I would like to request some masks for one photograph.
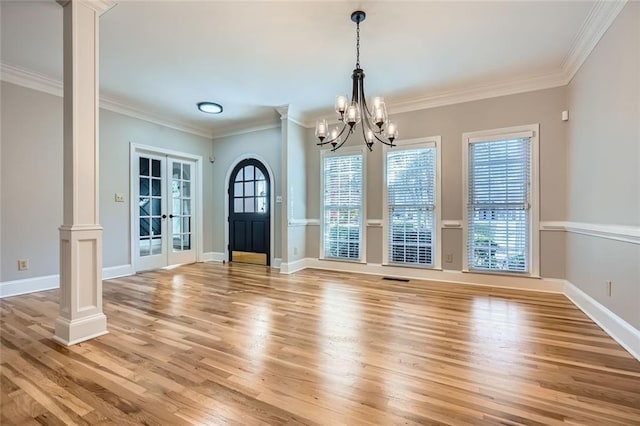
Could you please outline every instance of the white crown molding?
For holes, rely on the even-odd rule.
[[[0,80],[13,84],[59,97],[63,97],[63,83],[39,73],[30,71],[19,67],[4,63],[0,63]],[[181,131],[210,139],[212,138],[212,133],[209,129],[196,127],[169,119],[131,106],[111,98],[100,96],[100,107],[107,110]]]
[[[550,221],[545,222],[540,222],[540,231],[562,231],[619,241],[635,244],[640,244],[640,226],[628,226],[609,224],[601,224],[577,222]]]
[[[75,0],[79,3],[83,4],[97,12],[100,16],[102,15],[117,5],[116,1],[108,0]],[[57,2],[60,6],[64,7],[71,3],[71,0],[57,0]]]
[[[615,1],[597,1],[592,8],[576,36],[569,51],[561,64],[561,68],[565,77],[565,84],[569,83],[605,33],[626,4],[628,0],[617,0]]]
[[[417,98],[406,98],[395,102],[389,106],[389,114],[396,114],[474,101],[540,90],[562,86],[566,84],[564,74],[558,71],[552,73],[504,82],[500,82],[468,88],[458,89],[434,94],[427,97]]]
[[[163,117],[131,106],[111,98],[104,96],[100,96],[100,107],[104,109],[134,118],[149,122],[180,131],[203,137],[208,139],[212,139],[212,133],[209,129],[193,126]]]
[[[389,114],[396,114],[498,97],[558,87],[567,85],[571,80],[625,5],[628,0],[620,0],[612,1],[598,0],[593,6],[575,37],[570,48],[558,69],[549,73],[503,82],[494,82],[488,84],[451,90],[432,94],[425,97],[407,97],[398,99],[388,104]],[[313,127],[316,118],[326,118],[327,111],[321,114],[311,114],[304,117],[305,127]]]
[[[0,79],[3,81],[59,97],[63,97],[63,84],[59,81],[46,76],[42,74],[4,63],[0,63]]]
[[[214,129],[212,136],[213,139],[217,139],[260,131],[281,127],[281,123],[270,118],[268,119],[261,118],[256,120],[249,121],[245,121],[241,123],[227,126],[221,126]]]
[[[608,1],[600,0],[595,3],[575,37],[570,48],[562,62],[559,69],[545,74],[503,82],[495,82],[479,86],[455,89],[432,94],[426,97],[407,97],[398,99],[388,105],[391,114],[396,114],[528,92],[563,86],[569,83],[594,48],[626,4],[627,0]],[[208,129],[196,127],[129,106],[117,100],[101,98],[101,107],[116,112],[192,134],[209,138],[221,138],[275,128],[281,124],[272,119],[261,119],[217,128],[212,131]],[[0,64],[1,80],[62,97],[62,83],[46,76],[6,64]],[[287,120],[306,128],[314,128],[316,118],[325,118],[328,112],[293,114],[290,107],[275,107],[283,120]],[[108,0],[97,0],[105,4],[116,4]]]

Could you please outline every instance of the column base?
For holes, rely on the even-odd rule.
[[[102,313],[71,321],[60,316],[55,323],[55,334],[53,337],[54,340],[64,345],[69,346],[94,338],[104,335],[108,333],[106,316]]]

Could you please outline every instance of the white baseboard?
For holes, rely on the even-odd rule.
[[[36,277],[10,281],[2,282],[0,284],[0,298],[15,296],[35,292],[56,289],[59,287],[59,275],[47,275],[49,276]]]
[[[272,267],[278,269],[280,269],[281,268],[282,260],[281,258],[274,258]]]
[[[285,274],[290,274],[304,269],[307,267],[306,264],[307,259],[299,259],[299,260],[287,263],[281,263],[280,268],[280,273]]]
[[[210,261],[214,262],[218,262],[222,263],[225,260],[224,253],[220,252],[204,252],[201,261],[206,262]]]
[[[35,277],[18,280],[0,282],[0,298],[8,297],[59,288],[59,274],[51,275],[39,277]],[[105,280],[125,276],[133,275],[135,272],[131,264],[103,268],[102,279]]]
[[[298,268],[290,273],[306,268],[322,269],[327,270],[350,272],[410,279],[417,279],[462,284],[478,285],[545,292],[558,293],[564,293],[565,281],[560,279],[490,274],[444,270],[391,266],[370,263],[366,264],[361,263],[323,260],[311,258],[305,258],[304,263],[304,268]]]
[[[127,265],[123,265],[108,267],[103,268],[102,279],[104,280],[133,275],[135,274],[135,271],[133,265],[129,264]]]
[[[567,280],[565,290],[565,295],[581,310],[605,331],[611,337],[627,350],[633,356],[640,361],[640,330],[638,330],[607,308],[573,284]]]
[[[563,279],[522,277],[514,276],[503,276],[492,274],[464,273],[459,271],[433,270],[357,263],[321,260],[307,257],[304,261],[304,266],[291,269],[287,273],[292,273],[307,268],[346,272],[350,272],[393,277],[475,285],[480,285],[534,291],[558,293],[563,294],[633,356],[640,361],[640,331],[614,313],[571,283]]]

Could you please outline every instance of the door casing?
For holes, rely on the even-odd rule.
[[[195,223],[195,231],[193,239],[194,248],[196,256],[196,262],[202,262],[204,257],[203,248],[203,157],[178,151],[140,144],[131,142],[130,145],[129,167],[130,195],[129,199],[130,205],[129,235],[130,243],[130,262],[134,271],[138,271],[137,258],[135,251],[135,241],[138,236],[133,232],[136,228],[135,219],[137,217],[136,211],[139,207],[137,202],[133,198],[136,193],[137,178],[134,174],[136,154],[143,154],[174,157],[174,158],[188,160],[195,162],[195,167],[194,174],[196,182],[192,189],[194,195],[193,202],[193,210],[196,214]]]
[[[226,173],[224,191],[225,195],[224,210],[225,208],[224,247],[224,258],[225,262],[229,262],[229,223],[229,195],[228,190],[232,173],[236,166],[242,161],[246,159],[254,159],[262,163],[266,169],[269,176],[270,186],[270,194],[269,198],[270,208],[270,238],[269,247],[270,257],[269,262],[272,267],[277,266],[274,262],[275,258],[274,244],[275,236],[274,220],[276,215],[275,190],[275,181],[273,172],[269,164],[264,158],[257,154],[249,153],[241,155],[234,160],[229,167]]]

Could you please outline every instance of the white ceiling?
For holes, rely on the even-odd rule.
[[[279,121],[274,107],[289,104],[299,119],[307,121],[330,110],[336,94],[349,93],[355,58],[355,26],[350,19],[351,12],[360,8],[368,14],[361,26],[361,64],[366,73],[365,88],[368,96],[382,95],[395,111],[429,105],[428,101],[456,94],[500,94],[500,88],[560,85],[575,52],[580,49],[601,3],[593,1],[506,2],[338,1],[265,1],[257,2],[235,1],[122,1],[101,17],[100,26],[100,93],[114,103],[186,125],[208,134],[220,134],[231,129]],[[1,62],[6,67],[32,72],[55,80],[62,81],[62,8],[53,1],[1,1]],[[197,112],[195,104],[206,99],[224,104],[225,112],[217,117]]]

